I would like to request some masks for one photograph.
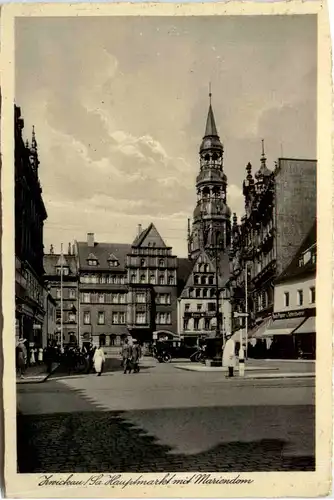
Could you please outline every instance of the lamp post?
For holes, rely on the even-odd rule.
[[[247,360],[248,352],[248,262],[250,261],[246,261],[245,264],[245,315],[246,313],[245,320],[245,339],[246,343],[245,348],[245,356]]]
[[[61,304],[61,323],[60,332],[61,338],[60,340],[61,352],[63,352],[63,245],[61,242],[61,265],[60,269],[61,289],[61,298],[60,296]]]

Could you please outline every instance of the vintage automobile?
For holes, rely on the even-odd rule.
[[[198,351],[198,346],[194,345],[191,346],[186,344],[183,340],[174,340],[158,340],[154,347],[154,355],[160,363],[167,363],[172,361],[172,359],[183,358],[189,358]]]

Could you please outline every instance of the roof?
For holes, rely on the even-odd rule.
[[[78,253],[80,270],[93,271],[102,270],[125,271],[126,261],[126,257],[131,251],[131,245],[120,243],[94,243],[94,247],[88,246],[87,242],[78,242]],[[111,260],[111,256],[115,257],[119,261],[119,266],[117,267],[110,268],[109,261]],[[97,266],[89,266],[87,260],[93,258],[93,255],[97,260]]]
[[[312,246],[316,244],[316,238],[317,224],[316,219],[312,225],[311,229],[303,241],[289,265],[285,269],[278,277],[275,281],[275,283],[278,283],[287,281],[308,275],[316,272],[316,264],[310,260],[304,265],[300,267],[299,263],[300,259],[304,253]]]
[[[179,295],[182,291],[194,266],[194,261],[191,260],[187,258],[177,258],[177,283],[178,293]]]
[[[69,275],[76,275],[77,271],[76,256],[74,255],[68,255],[64,254],[62,258],[60,254],[45,254],[43,258],[43,264],[46,275],[50,276],[58,274],[55,269],[61,265],[61,261],[63,260],[63,267],[69,267]]]
[[[218,136],[217,128],[216,127],[214,115],[212,107],[210,102],[208,113],[205,132],[205,137],[210,136]]]
[[[152,245],[158,248],[166,248],[166,245],[158,231],[152,222],[148,227],[141,232],[135,239],[132,245],[134,247],[141,247],[139,246],[147,247]]]

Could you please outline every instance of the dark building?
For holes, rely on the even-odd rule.
[[[232,307],[234,312],[246,312],[246,275],[247,277],[247,298],[249,317],[248,327],[257,327],[272,316],[274,301],[274,280],[284,269],[290,261],[308,233],[310,225],[316,216],[316,161],[279,158],[274,171],[269,170],[266,165],[266,159],[263,146],[260,168],[253,177],[251,163],[246,166],[247,175],[243,185],[243,192],[245,199],[245,214],[239,225],[234,214],[232,228],[231,269]],[[238,330],[245,321],[238,318],[233,321],[233,329]]]
[[[152,332],[162,330],[173,333],[177,332],[177,258],[173,255],[171,247],[167,247],[154,225],[150,224],[144,231],[140,225],[138,234],[127,257],[127,265],[129,289],[128,300],[128,327],[133,336],[143,341],[152,341]]]
[[[78,289],[78,281],[77,258],[74,252],[74,248],[69,244],[67,254],[54,254],[51,246],[49,254],[44,255],[44,264],[46,285],[55,303],[56,311],[56,328],[52,333],[53,323],[49,321],[47,336],[54,339],[59,343],[61,342],[61,292],[62,294],[63,328],[63,344],[74,343],[78,343],[79,324],[78,323],[79,298]],[[62,281],[61,278],[61,271],[62,273]]]
[[[31,142],[24,143],[22,132],[24,125],[20,108],[15,106],[14,110],[15,164],[15,288],[16,314],[16,336],[26,338],[28,348],[31,343],[42,346],[42,328],[45,312],[44,308],[43,267],[43,228],[47,215],[42,196],[42,190],[38,176],[39,163],[36,136],[33,128]]]
[[[229,246],[230,242],[230,222],[231,212],[226,202],[227,177],[224,171],[224,165],[223,158],[224,150],[217,131],[211,101],[211,93],[210,95],[210,102],[206,125],[205,132],[199,151],[200,159],[200,171],[196,179],[197,203],[193,215],[193,219],[192,230],[190,227],[190,221],[188,221],[188,254],[191,259],[196,259],[201,252],[204,251],[211,253],[212,247],[219,247],[220,252],[224,252]]]
[[[132,247],[128,244],[106,243],[95,242],[94,233],[88,233],[86,242],[77,242],[79,284],[79,319],[80,343],[92,342],[96,345],[119,345],[122,338],[128,335],[127,322],[127,274],[126,265],[127,255]]]

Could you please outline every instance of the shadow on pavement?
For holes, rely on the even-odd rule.
[[[46,472],[50,473],[69,472],[163,472],[168,471],[229,472],[280,471],[315,471],[315,456],[293,457],[284,457],[284,449],[288,443],[279,439],[266,439],[249,442],[224,442],[197,454],[189,455],[171,453],[173,448],[158,443],[157,439],[139,427],[126,420],[126,412],[106,412],[84,411],[84,412],[35,415],[19,415],[17,424],[18,462],[19,473],[31,473]]]

